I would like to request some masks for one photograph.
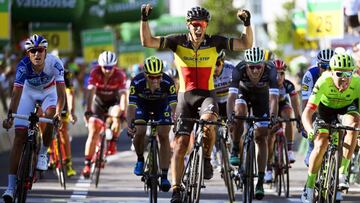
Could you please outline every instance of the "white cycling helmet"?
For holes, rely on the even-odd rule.
[[[117,58],[116,54],[110,51],[106,51],[102,52],[99,56],[98,60],[98,64],[101,66],[113,66],[117,64]]]
[[[47,48],[48,44],[47,40],[42,36],[40,35],[35,34],[33,35],[29,38],[26,41],[24,46],[26,51],[27,50],[34,48],[39,47]]]
[[[265,58],[265,52],[262,48],[258,47],[252,47],[252,48],[245,50],[245,61],[249,63],[254,63],[252,64],[263,62]]]
[[[330,60],[335,53],[334,50],[330,49],[324,49],[320,51],[319,51],[317,55],[317,62],[320,63],[329,63],[330,61]]]

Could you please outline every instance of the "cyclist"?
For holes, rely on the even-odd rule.
[[[123,114],[126,100],[125,91],[126,79],[124,75],[116,66],[117,62],[117,58],[116,54],[110,51],[104,51],[99,56],[97,66],[91,70],[88,83],[88,94],[86,110],[84,115],[88,124],[88,128],[89,132],[85,148],[85,165],[82,171],[82,173],[85,178],[89,178],[90,172],[91,161],[95,151],[96,144],[99,139],[100,132],[103,130],[107,129],[111,126],[113,137],[117,137],[120,130],[120,116]],[[105,122],[105,129],[103,128]],[[116,145],[115,141],[112,142]]]
[[[66,89],[66,101],[65,106],[61,114],[62,124],[61,128],[59,130],[60,136],[63,142],[64,142],[66,158],[65,160],[67,175],[68,177],[76,175],[76,171],[73,169],[72,164],[71,144],[69,138],[68,129],[68,125],[70,121],[74,125],[77,120],[77,118],[75,114],[75,102],[74,87],[72,82],[73,78],[72,73],[68,69],[64,69],[64,78]]]
[[[232,118],[232,113],[235,112],[235,116],[247,116],[249,111],[248,107],[257,107],[251,109],[254,116],[257,117],[270,117],[273,123],[277,116],[278,108],[278,101],[279,93],[276,70],[273,63],[264,61],[264,49],[257,47],[253,47],[245,51],[245,60],[239,63],[235,68],[232,74],[232,82],[229,89],[229,93],[227,105],[227,114],[228,118]],[[264,191],[263,186],[265,170],[267,159],[267,140],[269,122],[259,122],[256,124],[255,135],[255,141],[258,149],[256,154],[258,163],[258,181],[256,186],[255,195],[255,199],[262,199],[264,195]],[[241,137],[244,131],[244,121],[239,120],[235,120],[230,123],[235,123],[231,126],[233,145],[230,160],[231,165],[241,165],[238,156],[241,151],[242,145],[240,148]]]
[[[345,53],[338,53],[333,56],[330,61],[330,66],[331,72],[322,74],[316,83],[308,102],[302,115],[302,122],[310,140],[314,140],[314,149],[311,153],[310,158],[305,192],[301,196],[302,202],[313,202],[314,187],[317,174],[322,162],[323,156],[326,151],[329,141],[328,137],[329,133],[328,129],[321,128],[317,127],[315,122],[313,127],[313,115],[318,108],[318,118],[329,124],[337,120],[337,115],[343,115],[342,122],[345,126],[359,127],[359,121],[358,102],[360,94],[360,77],[351,77],[355,68],[353,58],[349,55]],[[356,145],[357,131],[346,131],[346,135],[344,139],[343,155],[339,172],[339,188],[349,188],[346,176],[351,158]],[[341,193],[337,192],[337,200],[341,200]]]
[[[334,50],[330,49],[323,49],[325,50],[320,50],[317,55],[317,65],[307,70],[302,79],[302,110],[304,110],[307,104],[307,102],[310,96],[316,82],[323,72],[329,70],[329,64],[331,57],[335,54]],[[314,144],[313,142],[308,140],[308,150],[304,161],[307,166],[309,165],[309,160],[310,154],[313,148],[314,148]]]
[[[279,59],[275,59],[273,62],[277,71],[277,80],[279,88],[279,101],[278,108],[279,112],[278,115],[285,119],[289,119],[289,118],[293,117],[293,111],[296,117],[300,123],[301,118],[300,101],[294,85],[291,81],[285,78],[285,72],[287,68],[287,64],[283,60]],[[285,125],[285,133],[287,140],[288,154],[288,158],[290,163],[295,163],[295,156],[293,150],[292,152],[294,141],[294,127],[293,123],[287,122]],[[268,138],[268,156],[267,169],[264,179],[266,183],[272,182],[272,168],[271,163],[272,165],[273,150],[275,138],[275,132],[271,131],[270,135]],[[278,129],[277,125],[275,129]]]
[[[27,115],[34,110],[37,101],[41,101],[41,108],[47,118],[53,118],[59,122],[60,116],[64,105],[65,99],[64,69],[61,60],[47,52],[48,41],[40,35],[35,34],[26,40],[25,44],[26,56],[18,63],[16,70],[16,75],[11,100],[7,117],[3,122],[3,126],[6,130],[12,127],[14,120],[12,113],[24,114]],[[3,196],[5,202],[12,202],[13,197],[16,186],[16,176],[23,143],[26,142],[27,135],[28,121],[25,120],[15,119],[15,136],[12,149],[10,155],[10,166],[8,178],[8,186]],[[40,148],[38,157],[37,170],[47,170],[48,166],[47,161],[47,150],[51,142],[53,131],[53,125],[46,124],[42,135],[43,139],[43,143]]]
[[[128,133],[135,136],[133,141],[137,157],[137,162],[133,173],[139,176],[143,175],[144,165],[144,145],[146,129],[146,126],[137,126],[134,129],[131,125],[133,120],[143,122],[147,122],[150,117],[149,112],[153,112],[155,121],[166,123],[172,122],[172,117],[170,116],[175,114],[176,104],[176,88],[173,80],[167,74],[163,73],[163,61],[154,56],[152,56],[144,60],[144,68],[145,72],[140,73],[133,78],[130,88],[129,103],[127,113]],[[169,137],[170,125],[161,125],[157,127],[158,136],[160,144],[160,167],[162,171],[160,189],[166,192],[170,189],[171,185],[167,178],[168,171],[170,160],[170,146]]]
[[[218,53],[223,49],[235,51],[242,50],[251,47],[253,40],[253,36],[252,29],[250,25],[250,12],[246,10],[238,11],[237,15],[244,23],[245,27],[243,35],[239,38],[227,38],[222,36],[216,35],[211,36],[206,34],[206,29],[210,19],[210,14],[205,8],[199,7],[194,7],[188,10],[186,17],[186,23],[189,33],[178,34],[165,36],[152,36],[149,25],[148,20],[152,8],[150,4],[142,5],[141,12],[140,34],[142,45],[146,47],[165,49],[166,48],[170,49],[174,52],[175,58],[175,64],[179,73],[179,85],[178,102],[176,112],[181,117],[198,117],[198,108],[201,107],[200,114],[200,118],[206,120],[216,120],[218,111],[216,102],[211,95],[214,88],[213,74]],[[182,120],[181,125],[177,125],[175,140],[174,152],[172,158],[172,169],[173,193],[171,202],[181,202],[180,197],[180,183],[184,168],[184,157],[187,150],[193,125],[195,123]],[[205,150],[204,171],[204,179],[211,179],[213,175],[213,171],[210,160],[212,148],[215,142],[215,131],[213,126],[207,126],[205,130],[204,145]]]
[[[221,50],[218,56],[216,63],[216,67],[214,73],[214,83],[215,91],[214,89],[215,95],[215,99],[218,105],[219,109],[219,115],[222,119],[227,117],[226,105],[228,94],[228,92],[232,77],[232,72],[234,68],[234,65],[227,61],[225,61],[225,57],[226,55],[224,50]],[[216,153],[217,149],[214,147],[211,159],[212,159],[212,165],[214,166],[218,166],[219,162],[218,163]],[[218,147],[217,145],[216,148]]]

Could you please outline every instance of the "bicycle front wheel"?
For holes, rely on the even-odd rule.
[[[56,167],[56,170],[60,184],[64,189],[65,191],[66,189],[65,170],[65,168],[63,160],[63,154],[65,154],[64,151],[63,144],[61,141],[61,139],[59,133],[57,133],[56,137],[57,145],[57,149],[56,151],[58,156],[56,156],[58,159]]]
[[[274,147],[275,153],[275,162],[276,160],[275,167],[275,181],[276,191],[279,197],[280,195],[281,197],[282,191],[283,191],[286,198],[290,197],[289,196],[289,163],[288,159],[287,148],[285,140],[282,138],[278,138],[279,140],[275,144],[275,149]]]
[[[100,175],[101,170],[104,165],[105,160],[104,159],[105,152],[106,146],[105,148],[106,142],[105,136],[103,133],[99,136],[101,136],[101,141],[100,148],[98,152],[96,152],[95,169],[95,187],[97,188],[99,183]]]
[[[18,168],[17,177],[17,187],[14,199],[14,202],[22,203],[26,202],[27,192],[30,188],[30,175],[31,159],[32,161],[31,155],[32,151],[32,147],[29,143],[25,143],[24,146],[20,160]]]
[[[331,203],[335,203],[336,201],[336,196],[338,183],[338,179],[339,173],[338,175],[339,169],[339,151],[335,150],[336,151],[331,152],[330,158],[329,159],[326,177],[325,180],[326,189],[325,196],[325,202]]]
[[[197,203],[199,202],[200,198],[200,193],[202,185],[203,177],[203,166],[204,162],[203,153],[203,148],[202,146],[198,146],[200,147],[192,153],[195,153],[193,157],[191,168],[192,171],[190,177],[190,186],[191,190],[190,195],[190,202]]]
[[[152,144],[151,142],[150,152],[148,155],[150,159],[149,160],[150,168],[149,175],[150,173],[150,178],[148,184],[149,189],[150,187],[150,193],[149,195],[150,201],[148,202],[153,203],[157,203],[157,199],[158,193],[157,195],[158,189],[159,168],[158,165],[158,154],[157,143],[156,139],[153,139]]]
[[[254,192],[254,153],[255,149],[254,142],[253,143],[252,141],[247,144],[246,143],[246,147],[244,151],[245,165],[244,181],[243,200],[244,203],[251,203],[253,198]]]
[[[229,202],[232,203],[234,200],[235,202],[235,194],[233,181],[231,175],[232,173],[232,169],[230,168],[228,152],[225,141],[224,139],[220,139],[220,145],[222,162],[222,166],[221,170],[222,178],[224,179],[225,185],[227,188],[229,198]]]

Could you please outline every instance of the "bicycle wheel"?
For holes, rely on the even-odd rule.
[[[14,202],[22,203],[26,202],[27,192],[30,188],[30,183],[31,185],[30,178],[30,173],[31,161],[29,160],[32,160],[31,155],[32,151],[32,147],[29,143],[25,143],[20,160],[18,168],[17,177],[17,187],[14,198]]]
[[[104,157],[106,146],[105,147],[106,143],[105,134],[103,133],[101,133],[100,138],[101,139],[100,148],[98,152],[96,153],[95,168],[95,187],[97,188],[99,183],[101,168],[103,167],[104,163]]]
[[[285,138],[282,143],[283,143],[283,159],[282,176],[283,177],[282,180],[283,180],[284,192],[285,197],[288,198],[289,196],[290,183],[289,168],[290,165],[288,155],[287,142]]]
[[[338,183],[339,161],[339,154],[337,150],[335,150],[330,153],[327,171],[327,173],[325,177],[326,192],[325,193],[325,202],[330,203],[335,203],[336,201],[336,196]]]
[[[225,183],[225,185],[227,188],[229,198],[229,202],[232,203],[234,200],[235,202],[235,194],[233,181],[231,176],[232,172],[232,169],[230,168],[228,152],[225,141],[224,139],[220,139],[219,142],[219,144],[221,151],[222,164],[221,173]]]
[[[190,175],[190,186],[191,190],[190,195],[190,202],[197,203],[199,202],[200,198],[200,192],[202,184],[203,176],[203,151],[203,147],[201,146],[199,146],[199,148],[193,152],[195,153],[192,160],[192,167],[191,169],[192,171]]]
[[[276,160],[275,167],[275,181],[276,191],[279,197],[280,195],[281,197],[282,191],[283,191],[286,198],[290,197],[289,196],[289,167],[288,169],[289,164],[287,152],[286,139],[285,141],[284,137],[280,137],[279,140],[276,141],[275,146],[275,162]]]
[[[56,157],[58,158],[56,166],[56,169],[60,185],[66,190],[66,185],[65,172],[65,168],[63,160],[64,148],[62,147],[63,143],[61,141],[60,135],[61,134],[57,133],[56,137],[57,147],[57,151],[56,149],[57,155]]]
[[[251,203],[253,198],[254,192],[254,180],[253,182],[254,174],[254,149],[254,143],[255,142],[251,141],[250,142],[246,144],[246,147],[244,151],[245,165],[244,181],[243,198],[243,202],[246,203]]]
[[[317,179],[314,190],[314,199],[318,200],[317,201],[317,203],[321,203],[325,202],[325,191],[326,193],[325,178],[327,173],[328,159],[328,153],[325,153],[321,167],[321,169],[319,170]]]
[[[150,188],[149,201],[151,203],[157,203],[158,182],[159,175],[158,171],[158,158],[157,143],[156,138],[152,140],[149,152],[150,152],[148,155],[150,159],[149,158],[150,172],[149,170],[150,177],[148,183],[148,188]]]
[[[190,199],[189,199],[191,192],[191,186],[190,188],[191,183],[190,179],[192,171],[191,168],[193,168],[192,165],[192,160],[195,153],[191,152],[188,160],[185,166],[184,171],[182,178],[183,189],[184,189],[181,195],[182,202],[190,202]]]

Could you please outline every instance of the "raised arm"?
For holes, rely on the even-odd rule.
[[[140,34],[141,42],[142,46],[152,48],[159,48],[160,44],[160,37],[156,37],[152,36],[148,21],[148,18],[152,10],[152,6],[149,4],[143,4],[141,8],[141,17],[140,30]]]
[[[249,11],[245,10],[239,10],[237,14],[238,18],[244,23],[244,30],[240,38],[235,38],[233,42],[233,47],[234,51],[239,51],[247,49],[252,47],[253,43],[253,33],[252,29],[250,25],[250,21],[251,15]]]

